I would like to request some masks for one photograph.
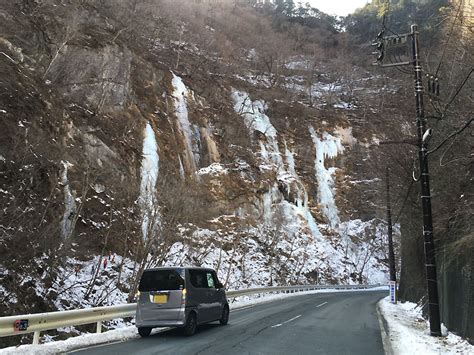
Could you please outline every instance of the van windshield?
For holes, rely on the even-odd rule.
[[[156,291],[169,290],[179,290],[184,288],[184,280],[182,276],[179,271],[183,271],[183,277],[184,275],[184,270],[164,269],[166,270],[153,270],[145,271],[142,276],[140,281],[139,288],[140,292]]]

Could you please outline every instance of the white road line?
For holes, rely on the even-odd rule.
[[[324,302],[324,303],[317,305],[316,308],[318,308],[328,303],[329,302]]]
[[[303,315],[299,315],[297,316],[296,316],[288,320],[278,324],[272,326],[272,328],[278,327],[282,326],[282,325],[290,322],[297,319]]]
[[[249,309],[254,307],[254,305],[249,305],[251,306],[245,306],[240,308],[232,309],[231,312],[235,312],[237,311]]]

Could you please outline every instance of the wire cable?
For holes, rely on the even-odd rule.
[[[458,135],[466,129],[474,120],[474,118],[472,118],[466,122],[461,128],[452,133],[448,136],[440,143],[439,142],[438,146],[431,150],[427,152],[427,155],[431,154],[438,150],[439,149],[450,139],[457,136]]]
[[[449,107],[455,99],[462,89],[471,75],[474,71],[474,67],[473,69],[472,67],[469,73],[464,80],[454,95],[445,107],[443,114],[443,118],[446,113]]]
[[[458,10],[452,25],[451,28],[448,38],[444,46],[441,58],[437,68],[434,76],[436,77],[438,73],[445,55],[448,44],[452,36],[454,31],[454,27],[461,10],[461,7],[463,3],[461,0],[459,3]]]
[[[395,220],[393,221],[392,226],[394,226],[398,221],[401,216],[402,213],[411,191],[411,189],[415,181],[413,180],[411,180],[411,181],[408,188],[403,202],[401,206],[397,216]]]

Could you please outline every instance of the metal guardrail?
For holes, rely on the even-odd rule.
[[[34,333],[33,344],[38,344],[41,331],[57,329],[62,327],[97,323],[97,333],[101,333],[102,329],[102,322],[114,319],[134,316],[136,309],[136,303],[126,304],[64,311],[19,315],[0,317],[0,337],[19,335],[30,333]],[[367,289],[382,286],[380,285],[298,285],[296,286],[286,286],[264,287],[227,291],[226,294],[228,298],[234,298],[244,296],[266,293],[290,293],[314,290],[329,289]],[[18,330],[20,322],[27,320],[27,327],[23,330]]]

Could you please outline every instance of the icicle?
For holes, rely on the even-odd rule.
[[[155,225],[160,222],[158,221],[159,217],[156,211],[155,201],[156,185],[159,169],[159,158],[157,150],[157,144],[155,134],[150,124],[148,122],[144,131],[144,138],[142,154],[141,177],[139,203],[141,207],[143,219],[142,222],[142,232],[143,240],[147,239],[148,235],[150,218]]]
[[[77,209],[75,201],[75,197],[71,191],[68,179],[68,168],[73,165],[67,161],[61,161],[63,168],[61,176],[61,181],[63,186],[64,200],[65,209],[62,220],[60,226],[61,233],[61,237],[64,239],[69,237],[74,227],[74,219],[77,217],[75,216]]]
[[[338,154],[344,150],[340,138],[337,138],[325,132],[321,141],[314,130],[310,125],[309,130],[316,150],[315,161],[315,174],[318,184],[318,199],[322,206],[324,214],[328,220],[329,224],[334,228],[340,223],[338,212],[334,197],[334,184],[333,175],[336,169],[334,168],[325,168],[325,158],[335,158]]]
[[[187,165],[194,173],[197,169],[195,168],[199,165],[200,157],[200,151],[199,147],[201,140],[199,129],[199,127],[190,123],[188,115],[187,100],[188,96],[192,96],[192,92],[186,87],[181,78],[172,73],[173,77],[172,81],[174,105],[176,111],[176,115],[180,129],[184,137],[184,141],[186,150],[186,159]]]

